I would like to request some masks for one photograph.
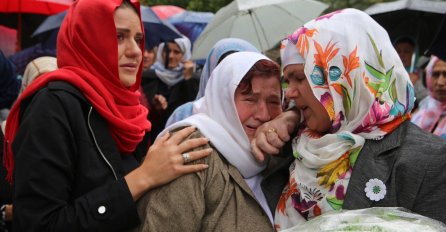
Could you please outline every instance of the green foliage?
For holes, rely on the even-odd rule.
[[[376,3],[387,2],[394,1],[396,0],[318,0],[325,3],[329,5],[329,8],[325,11],[326,13],[335,10],[346,8],[354,8],[358,9],[363,10]]]

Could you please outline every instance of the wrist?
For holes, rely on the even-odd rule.
[[[128,187],[134,200],[135,201],[139,199],[145,192],[154,187],[152,182],[153,182],[150,176],[146,175],[142,172],[140,168],[137,168],[125,176],[125,178]]]

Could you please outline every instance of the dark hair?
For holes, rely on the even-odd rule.
[[[129,8],[134,10],[136,14],[137,13],[139,16],[139,10],[137,9],[136,8],[130,1],[131,0],[123,0],[120,6],[119,7]]]
[[[246,74],[240,82],[239,85],[242,94],[247,94],[251,92],[252,90],[252,86],[251,82],[253,77],[256,76],[260,76],[264,77],[275,76],[280,83],[280,67],[276,62],[269,60],[264,59],[256,62]]]
[[[233,50],[229,50],[231,51],[228,51],[222,55],[221,56],[217,62],[217,65],[226,57],[231,54],[236,52],[238,51]]]
[[[394,46],[396,46],[398,44],[403,43],[407,43],[413,46],[414,47],[416,47],[416,43],[414,39],[409,36],[402,36],[398,38],[393,42]]]

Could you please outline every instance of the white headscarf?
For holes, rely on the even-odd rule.
[[[161,134],[173,129],[184,126],[192,125],[196,126],[203,135],[210,139],[211,142],[224,157],[234,166],[238,169],[244,178],[249,178],[258,174],[265,168],[265,165],[257,162],[251,154],[250,143],[248,138],[239,119],[234,100],[235,91],[241,80],[253,65],[258,61],[264,59],[271,60],[262,54],[251,52],[238,52],[232,54],[227,57],[216,67],[212,73],[205,91],[205,96],[193,103],[198,113],[183,120],[173,124],[167,128]]]
[[[183,70],[184,72],[184,66],[182,62],[191,59],[191,44],[190,40],[186,37],[178,38],[173,41],[178,45],[180,49],[183,53],[183,57],[178,66],[172,69],[165,67],[165,60],[163,59],[163,55],[165,43],[161,43],[158,48],[157,53],[155,64],[150,68],[154,69],[158,77],[163,82],[170,87],[178,83],[184,79]],[[168,59],[167,55],[164,59]]]

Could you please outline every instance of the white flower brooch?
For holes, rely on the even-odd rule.
[[[372,179],[370,179],[366,184],[365,191],[368,198],[373,201],[379,201],[383,199],[387,193],[385,184],[380,180],[376,178]]]

